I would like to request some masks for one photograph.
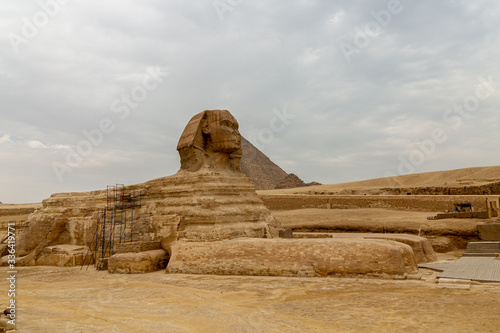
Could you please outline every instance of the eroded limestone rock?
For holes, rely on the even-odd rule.
[[[430,242],[426,238],[408,234],[372,234],[363,238],[368,239],[384,239],[391,240],[403,243],[408,245],[412,247],[417,264],[436,261],[437,257],[432,247]]]
[[[169,264],[167,268],[167,273],[239,275],[290,276],[301,276],[306,277],[336,275],[367,275],[399,278],[417,270],[412,250],[408,245],[391,241],[354,239],[237,239],[231,240],[198,243],[179,241],[174,244]]]
[[[108,273],[122,273],[131,274],[152,272],[166,268],[169,256],[167,252],[163,249],[154,250],[135,253],[122,253],[111,256],[108,260]]]
[[[85,259],[85,264],[91,264],[92,257],[87,246],[83,246],[75,245],[63,244],[65,245],[58,245],[45,247],[38,258],[36,260],[36,265],[47,266],[64,266],[66,267],[79,266],[83,265]]]

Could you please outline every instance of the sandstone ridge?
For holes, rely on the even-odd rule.
[[[453,170],[412,174],[381,178],[353,182],[307,187],[309,188],[275,190],[275,191],[265,193],[283,194],[318,194],[341,195],[392,195],[409,194],[407,193],[422,195],[500,195],[500,166],[491,166],[489,167],[478,167]]]

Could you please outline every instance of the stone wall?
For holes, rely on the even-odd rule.
[[[453,211],[455,202],[470,202],[475,210],[486,210],[486,196],[442,195],[345,195],[341,196],[331,195],[259,195],[266,206],[272,210],[288,210],[308,208],[325,208],[329,205],[333,208],[388,208],[402,210],[428,211],[430,212],[447,211]]]
[[[487,219],[489,214],[485,211],[480,211],[482,212],[462,213],[445,213],[437,214],[437,219],[456,218],[472,218]]]
[[[29,215],[37,209],[41,208],[43,206],[40,204],[0,204],[0,231],[6,231],[8,228],[8,222],[16,222],[16,229],[19,233],[21,231]]]
[[[162,249],[153,250],[135,253],[122,253],[111,256],[108,260],[107,269],[109,273],[134,274],[153,272],[165,268],[168,262],[168,253]]]
[[[16,216],[23,215],[28,215],[35,211],[36,207],[23,207],[23,205],[18,205],[21,207],[16,207],[16,205],[0,205],[0,217],[12,216],[15,219]],[[6,208],[2,207],[4,206],[8,207]],[[42,207],[37,207],[40,208]]]
[[[487,184],[481,185],[464,186],[450,187],[418,187],[396,188],[381,188],[381,190],[387,193],[392,194],[398,195],[410,193],[414,195],[496,195],[500,194],[500,182],[492,182]]]
[[[173,245],[171,258],[167,269],[168,273],[237,275],[283,276],[301,276],[305,277],[334,275],[342,276],[361,275],[400,278],[417,270],[416,262],[411,247],[402,243],[386,240],[372,240],[358,239],[354,240],[336,239],[238,239],[204,243],[180,241]]]
[[[93,264],[93,258],[87,246],[70,245],[66,244],[61,245],[51,246],[45,247],[40,255],[36,260],[36,265],[49,266],[54,266],[69,267]]]
[[[479,239],[483,241],[500,241],[500,223],[498,222],[492,222],[488,223],[482,223],[478,224],[477,229],[478,229]]]

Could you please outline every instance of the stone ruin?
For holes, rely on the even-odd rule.
[[[486,200],[487,218],[492,219],[490,218],[496,217],[500,217],[500,201],[499,197],[487,197]]]
[[[500,223],[499,219],[500,215],[500,197],[486,197],[486,213],[490,221],[478,224],[477,228],[479,238],[484,241],[500,241]]]
[[[108,258],[98,257],[105,252],[98,245],[98,236],[102,229],[103,211],[109,204],[109,194],[107,190],[76,193],[58,193],[43,201],[43,207],[29,216],[24,232],[18,238],[18,265],[46,265],[69,266],[106,262],[109,273],[143,273],[166,268],[167,273],[222,274],[292,276],[362,275],[401,277],[418,270],[417,263],[435,260],[435,255],[426,239],[415,236],[369,239],[315,239],[279,238],[280,235],[288,235],[257,195],[250,179],[240,172],[241,140],[236,119],[226,110],[206,110],[194,116],[184,129],[177,147],[181,162],[181,169],[174,175],[124,187],[124,191],[140,193],[141,203],[135,207],[130,226],[130,241],[120,241],[113,245]]]

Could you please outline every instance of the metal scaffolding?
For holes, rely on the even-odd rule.
[[[134,208],[140,207],[142,203],[142,196],[141,191],[131,190],[126,190],[124,184],[107,185],[106,205],[104,209],[100,210],[99,216],[97,221],[95,234],[91,246],[94,253],[94,266],[98,263],[99,259],[111,257],[115,252],[116,243],[133,242],[134,232],[133,228],[134,216]]]

